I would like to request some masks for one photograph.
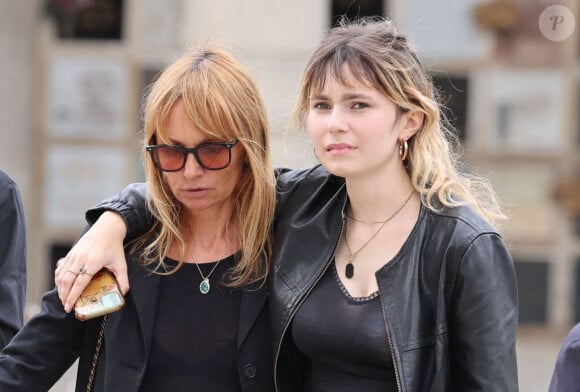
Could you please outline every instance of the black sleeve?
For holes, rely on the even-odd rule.
[[[0,349],[6,345],[22,325],[26,290],[26,241],[24,213],[19,192],[15,184],[4,172],[0,171]]]
[[[127,227],[127,233],[126,240],[132,240],[147,232],[149,228],[153,225],[154,219],[147,207],[146,183],[135,183],[129,185],[116,195],[106,199],[86,212],[86,219],[89,224],[93,224],[104,211],[114,211],[119,213],[123,218]]]
[[[518,297],[515,270],[511,256],[499,235],[493,233],[481,234],[469,244],[461,260],[454,290],[455,310],[450,317],[451,326],[450,339],[451,368],[454,373],[452,391],[501,391],[505,392],[518,390],[518,382],[516,352],[516,340],[518,321]]]
[[[94,326],[100,319],[89,320],[90,322],[81,322],[75,319],[73,312],[66,314],[59,299],[56,288],[44,294],[41,302],[42,310],[28,321],[0,353],[0,391],[22,392],[27,391],[48,391],[60,378],[79,356],[85,336],[85,330],[90,326],[95,330]],[[96,336],[91,335],[91,348],[95,346]]]

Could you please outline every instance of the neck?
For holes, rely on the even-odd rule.
[[[349,214],[356,219],[368,222],[374,222],[383,220],[387,218],[403,204],[413,189],[412,184],[407,174],[404,173],[397,176],[389,175],[389,180],[382,180],[375,177],[371,178],[369,177],[352,179],[350,178],[346,180],[347,191],[349,199]],[[408,204],[415,204],[412,198]]]
[[[198,214],[196,215],[188,215],[186,219],[182,219],[181,228],[185,242],[186,248],[185,261],[206,262],[215,261],[238,250],[239,246],[239,227],[233,218],[224,214]]]

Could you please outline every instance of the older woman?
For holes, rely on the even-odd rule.
[[[224,51],[208,46],[189,52],[162,72],[147,96],[143,137],[149,209],[153,217],[151,229],[127,248],[128,276],[132,289],[126,298],[125,308],[104,318],[82,322],[63,309],[56,290],[47,293],[42,300],[42,311],[26,324],[0,356],[0,391],[47,391],[76,359],[80,358],[76,390],[139,392],[152,391],[266,391],[272,389],[272,370],[267,295],[264,284],[270,258],[269,234],[275,201],[273,170],[270,163],[265,110],[256,86],[237,61]],[[95,272],[83,267],[64,271],[67,275],[88,281]]]

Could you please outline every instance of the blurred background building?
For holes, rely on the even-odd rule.
[[[139,107],[146,86],[164,66],[172,62],[190,45],[210,38],[225,43],[249,67],[263,94],[269,112],[275,164],[298,168],[316,163],[307,136],[293,133],[287,126],[303,67],[313,50],[339,16],[386,15],[414,40],[433,77],[464,147],[465,157],[480,173],[488,175],[508,207],[510,219],[502,231],[516,263],[520,300],[519,364],[521,391],[546,391],[558,346],[571,325],[580,321],[580,100],[580,35],[574,23],[580,14],[580,1],[512,0],[211,0],[0,0],[0,167],[16,179],[23,197],[27,217],[29,249],[28,262],[29,279],[27,317],[36,312],[43,292],[52,287],[54,262],[67,251],[84,224],[83,213],[88,207],[121,189],[127,183],[142,180]],[[53,391],[73,391],[70,381],[65,378]]]

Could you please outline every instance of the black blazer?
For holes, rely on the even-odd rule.
[[[76,320],[73,314],[66,314],[55,289],[43,295],[42,311],[28,322],[0,354],[0,391],[47,391],[79,357],[76,391],[85,391],[99,329],[102,318],[82,322]],[[130,257],[128,271],[131,290],[126,296],[126,308],[109,316],[106,324],[105,337],[96,374],[94,391],[107,391],[137,392],[144,377],[155,319],[160,276],[152,274],[137,265],[136,260]],[[268,296],[267,289],[243,290],[238,335],[238,370],[241,388],[245,392],[269,391],[273,389],[273,380],[268,309],[266,305]]]
[[[23,312],[25,300],[26,284],[26,239],[24,214],[19,192],[14,182],[4,172],[0,171],[0,350],[8,343],[22,325],[23,321]]]

